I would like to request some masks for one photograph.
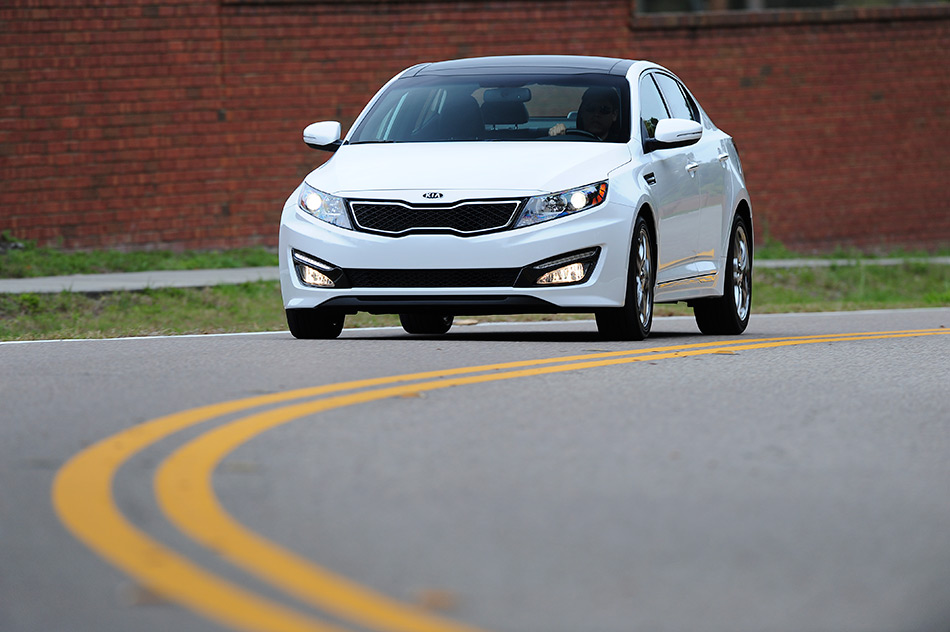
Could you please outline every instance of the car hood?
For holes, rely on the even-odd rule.
[[[523,142],[459,142],[345,145],[325,164],[307,176],[307,184],[326,192],[344,197],[397,198],[412,202],[433,202],[422,197],[423,193],[442,193],[439,202],[445,203],[475,197],[525,196],[568,189],[604,180],[611,171],[632,160],[627,146],[622,144],[566,141]]]

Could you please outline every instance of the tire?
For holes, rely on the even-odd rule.
[[[454,316],[435,313],[406,313],[399,315],[400,322],[403,328],[407,333],[414,334],[442,335],[448,332],[452,325],[454,320]]]
[[[737,335],[743,333],[748,324],[751,311],[752,287],[752,260],[753,250],[752,237],[743,218],[736,215],[730,234],[729,249],[726,264],[723,297],[695,301],[693,305],[695,320],[701,332],[708,335]]]
[[[650,333],[652,326],[655,283],[655,256],[656,252],[651,231],[643,217],[639,216],[636,221],[629,265],[624,306],[619,308],[608,308],[595,311],[596,322],[599,334],[605,339],[643,341]]]
[[[342,313],[314,308],[308,309],[285,309],[289,330],[296,339],[333,339],[339,336],[343,328],[345,317]]]

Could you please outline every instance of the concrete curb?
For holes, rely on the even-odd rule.
[[[279,279],[279,271],[277,267],[255,267],[205,270],[182,270],[59,276],[18,279],[0,279],[0,293],[56,293],[63,292],[94,293],[118,291],[134,291],[152,288],[185,287],[203,287]]]

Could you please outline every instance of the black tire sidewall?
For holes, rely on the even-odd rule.
[[[747,326],[751,314],[752,284],[750,279],[748,294],[749,307],[744,319],[740,318],[734,295],[735,287],[734,279],[733,254],[738,236],[739,225],[741,225],[746,235],[750,265],[750,274],[751,276],[752,242],[749,231],[743,216],[736,215],[731,230],[727,255],[726,276],[726,286],[723,297],[731,307],[730,313],[737,333],[744,331]]]
[[[454,320],[454,316],[445,314],[433,313],[401,313],[399,316],[400,324],[407,333],[422,335],[441,335],[447,333],[451,327]]]
[[[296,339],[333,339],[338,337],[342,331],[345,318],[344,314],[313,308],[308,309],[286,309],[285,311],[290,332]]]
[[[653,234],[642,215],[639,215],[635,221],[628,261],[624,307],[596,310],[595,315],[599,333],[607,339],[640,341],[647,338],[651,332],[654,313],[654,299],[656,282],[657,250]],[[640,322],[639,307],[636,298],[637,279],[639,272],[637,261],[637,251],[639,247],[640,230],[645,230],[649,240],[652,267],[649,292],[651,305],[649,318],[645,326]]]
[[[734,294],[735,290],[733,256],[738,233],[738,227],[741,225],[746,235],[750,265],[753,257],[753,241],[746,222],[742,216],[736,215],[732,224],[727,245],[726,260],[724,275],[723,295],[717,298],[703,299],[695,302],[694,307],[695,320],[703,333],[709,335],[738,335],[744,332],[748,324],[751,314],[752,289],[753,285],[750,275],[749,293],[749,309],[744,319],[739,317]]]

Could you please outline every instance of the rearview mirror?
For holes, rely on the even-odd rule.
[[[303,141],[311,148],[329,151],[335,151],[341,146],[341,124],[336,121],[325,121],[311,124],[306,127],[303,132]]]
[[[504,88],[490,88],[485,90],[483,97],[483,102],[518,102],[523,103],[531,100],[532,96],[530,89],[523,87],[506,87]]]
[[[658,122],[655,129],[654,139],[648,141],[647,151],[658,149],[674,148],[686,146],[696,143],[701,139],[703,129],[701,123],[684,119],[663,119]]]

